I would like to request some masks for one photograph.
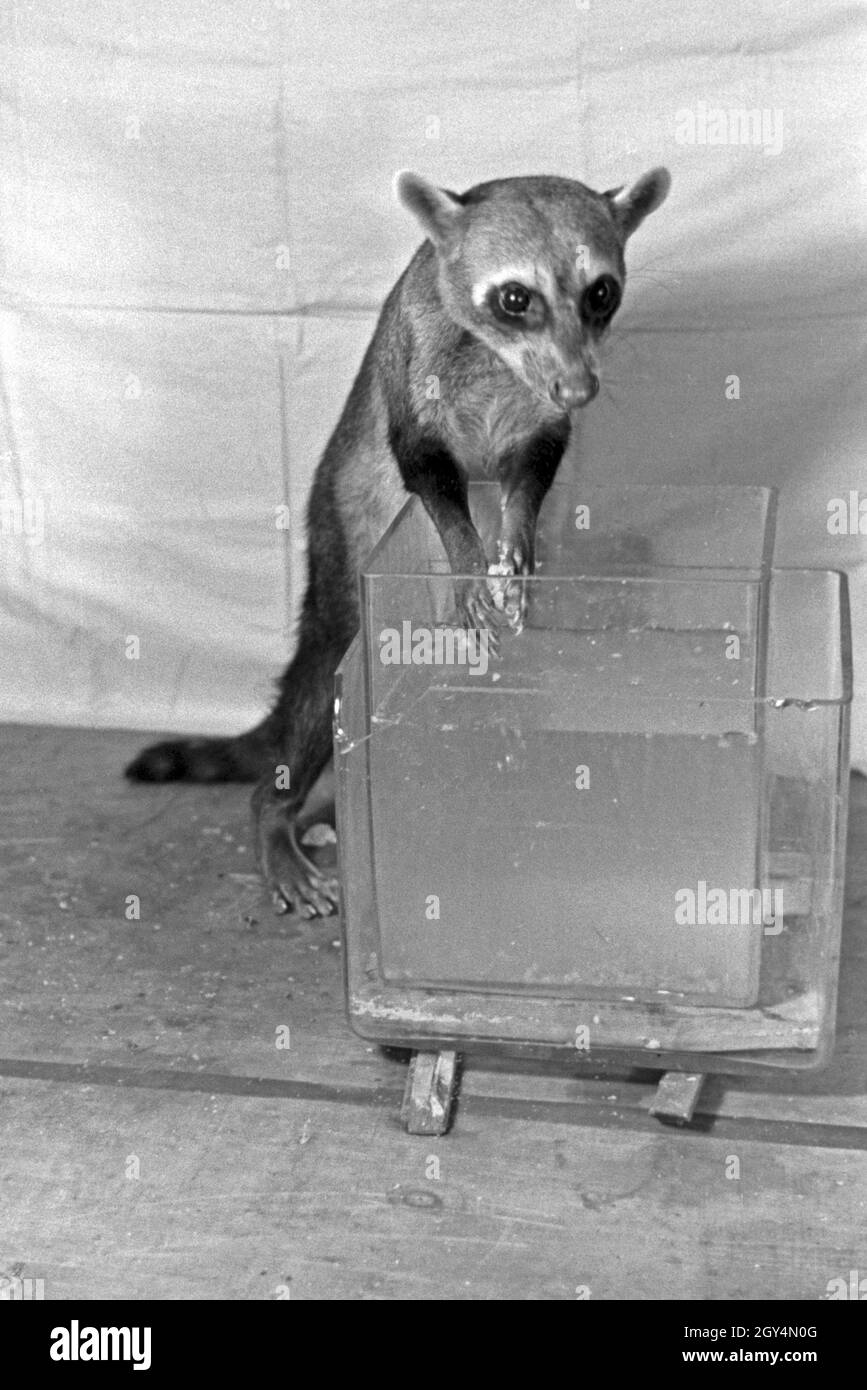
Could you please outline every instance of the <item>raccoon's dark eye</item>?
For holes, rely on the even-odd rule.
[[[532,302],[532,292],[518,282],[509,282],[499,287],[497,294],[497,305],[505,315],[515,318],[523,317],[527,312]]]
[[[612,275],[603,275],[586,288],[582,296],[581,305],[582,316],[594,325],[601,325],[611,318],[620,303],[620,287]]]

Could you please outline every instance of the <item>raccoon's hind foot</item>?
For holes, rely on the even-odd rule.
[[[257,786],[253,799],[257,863],[276,911],[281,914],[293,912],[304,918],[333,915],[339,907],[339,886],[337,880],[322,873],[305,854],[299,843],[299,827],[295,812],[297,808],[279,795],[269,780]]]

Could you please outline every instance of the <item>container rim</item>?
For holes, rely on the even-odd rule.
[[[642,493],[654,497],[669,496],[694,497],[700,493],[763,498],[766,505],[765,528],[762,560],[756,565],[731,567],[745,572],[765,573],[769,567],[775,538],[778,490],[775,486],[704,483],[700,484],[598,483],[580,483],[576,480],[556,479],[548,490],[542,505],[543,511],[550,497],[570,493],[579,497],[597,495],[621,496],[630,493]],[[377,570],[373,565],[379,553],[384,550],[405,514],[412,507],[424,508],[417,494],[409,493],[399,509],[360,566],[361,575],[398,572]],[[483,492],[500,495],[499,482],[472,479],[468,483],[468,490],[471,495]],[[717,566],[722,570],[730,567]]]

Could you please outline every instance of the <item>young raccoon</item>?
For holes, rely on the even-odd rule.
[[[502,619],[487,581],[488,559],[468,511],[466,470],[479,464],[501,484],[502,528],[496,573],[531,574],[537,516],[569,439],[573,412],[589,403],[599,390],[598,348],[623,297],[625,241],[666,196],[670,181],[666,169],[655,169],[627,188],[598,193],[573,180],[548,176],[506,178],[477,185],[462,194],[446,191],[409,172],[397,176],[398,199],[416,216],[427,236],[389,295],[343,411],[316,471],[308,506],[308,579],[294,657],[281,678],[276,703],[264,721],[240,737],[170,741],[146,748],[125,771],[139,781],[259,780],[253,798],[257,860],[277,909],[310,916],[331,914],[338,902],[337,884],[321,874],[300,848],[296,817],[332,753],[333,674],[359,626],[357,570],[411,491],[419,495],[441,537],[453,573],[475,578],[456,581],[457,614],[465,626],[493,630]],[[290,767],[290,789],[276,786],[278,765]],[[439,380],[438,399],[429,399],[429,378]]]

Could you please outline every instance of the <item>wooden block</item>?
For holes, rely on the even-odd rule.
[[[408,1133],[439,1136],[447,1133],[457,1084],[457,1053],[453,1051],[416,1052],[411,1059],[401,1114],[402,1122]]]
[[[792,851],[772,851],[768,856],[769,886],[771,890],[782,890],[783,911],[786,918],[809,915],[812,905],[813,883],[813,865],[809,855]]]
[[[685,1125],[691,1121],[705,1077],[702,1073],[665,1072],[659,1082],[654,1100],[649,1112],[661,1120]]]

